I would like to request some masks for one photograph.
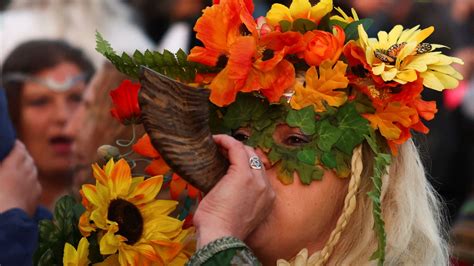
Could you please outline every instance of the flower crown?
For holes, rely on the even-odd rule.
[[[322,0],[313,7],[308,0],[294,0],[289,7],[275,3],[264,17],[252,18],[254,7],[251,0],[214,0],[214,4],[204,9],[194,28],[202,45],[192,48],[189,55],[180,49],[175,55],[166,50],[162,53],[149,51],[118,55],[97,32],[97,50],[110,60],[118,69],[133,78],[139,78],[140,66],[145,66],[188,85],[210,89],[211,108],[210,126],[213,132],[230,134],[243,127],[250,128],[252,133],[245,141],[247,145],[258,147],[267,152],[270,162],[279,168],[281,181],[286,184],[293,183],[293,173],[297,172],[302,183],[307,184],[322,178],[324,169],[334,170],[339,177],[349,177],[352,149],[366,141],[374,153],[373,188],[369,195],[373,202],[374,225],[379,241],[377,250],[372,257],[384,261],[385,237],[380,198],[383,175],[392,157],[397,155],[399,146],[411,137],[411,129],[425,134],[429,131],[421,119],[432,120],[437,111],[435,102],[423,101],[421,94],[424,87],[440,91],[457,87],[462,77],[451,65],[463,63],[460,59],[444,55],[438,50],[446,46],[424,42],[434,31],[434,27],[404,29],[399,24],[389,32],[379,31],[377,38],[369,38],[366,31],[373,21],[369,19],[360,19],[353,8],[350,16],[332,4],[332,0]],[[299,128],[309,139],[297,148],[278,144],[271,138],[276,126],[283,123]],[[121,115],[114,109],[114,115],[122,121],[136,123],[140,121],[137,98],[138,88],[134,84],[132,110]],[[141,138],[138,149],[149,150],[151,146],[150,140]],[[160,161],[160,167],[166,167],[166,163]],[[154,161],[161,156],[155,152]],[[124,99],[131,96],[117,97]]]

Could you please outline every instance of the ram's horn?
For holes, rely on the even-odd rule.
[[[226,172],[229,166],[228,160],[220,153],[216,144],[213,140],[209,126],[209,90],[191,87],[160,74],[148,68],[142,67],[140,76],[141,88],[139,95],[139,103],[141,107],[143,123],[146,131],[149,135],[153,145],[171,168],[179,175],[201,191],[208,192]]]

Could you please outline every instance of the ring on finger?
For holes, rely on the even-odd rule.
[[[258,170],[261,170],[263,167],[263,165],[259,157],[254,155],[249,158],[249,162],[250,168]]]

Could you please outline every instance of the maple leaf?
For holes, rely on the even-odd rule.
[[[331,61],[324,61],[319,67],[319,74],[314,66],[308,69],[306,73],[306,86],[304,86],[300,83],[295,83],[295,93],[290,102],[292,108],[299,110],[310,105],[313,105],[315,112],[324,112],[326,109],[324,105],[325,101],[329,106],[338,107],[345,103],[347,99],[347,95],[346,92],[337,89],[345,89],[348,85],[349,81],[345,74],[348,65],[339,60],[333,67]]]
[[[375,129],[379,129],[382,135],[389,140],[394,140],[399,138],[402,131],[398,123],[402,126],[408,128],[413,124],[412,117],[417,114],[416,110],[405,105],[403,105],[397,102],[393,102],[382,108],[376,110],[375,114],[365,114],[363,115],[366,119],[370,121],[371,127]]]

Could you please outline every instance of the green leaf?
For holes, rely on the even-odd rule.
[[[96,32],[96,51],[97,51],[102,54],[102,55],[107,56],[107,54],[115,54],[115,52],[112,48],[109,42],[104,39],[101,34],[97,31]]]
[[[351,170],[350,166],[351,162],[351,156],[343,153],[341,152],[337,152],[336,155],[336,172],[339,177],[347,177],[351,174]]]
[[[321,156],[321,160],[324,165],[328,168],[336,168],[337,166],[336,156],[332,153],[330,152],[326,152]]]
[[[314,110],[312,106],[308,106],[300,110],[295,110],[291,109],[288,113],[286,120],[287,124],[291,127],[296,127],[300,128],[303,133],[307,135],[313,135],[315,132],[315,114]]]
[[[362,20],[352,22],[345,27],[345,35],[346,37],[345,42],[347,42],[351,40],[356,40],[359,38],[358,33],[358,25],[362,24],[365,30],[366,30],[372,25],[373,21],[374,20],[370,19],[366,18],[367,19],[360,19]]]
[[[317,26],[313,21],[307,19],[301,18],[297,18],[293,23],[292,31],[297,31],[303,34],[306,32],[314,30],[318,27]]]
[[[335,145],[339,149],[349,155],[351,155],[354,148],[363,141],[365,135],[369,134],[369,126],[368,121],[361,116],[356,110],[353,103],[349,103],[340,108],[336,116],[338,123],[338,128],[343,132],[341,136]]]
[[[225,126],[231,129],[236,129],[246,125],[243,123],[248,123],[253,120],[258,120],[260,116],[264,113],[268,105],[263,101],[258,98],[254,97],[250,94],[242,94],[237,95],[237,100],[229,106],[225,114],[224,118],[224,122]]]
[[[337,20],[329,20],[328,25],[331,30],[334,26],[339,26],[343,29],[345,29],[346,28],[348,24],[344,22]]]
[[[315,150],[311,149],[305,149],[297,152],[297,157],[299,161],[307,164],[314,165],[315,165],[316,159],[316,154]]]
[[[285,20],[281,20],[280,22],[279,20],[279,24],[281,28],[281,30],[282,32],[286,32],[290,30],[292,25],[293,24],[289,21]]]
[[[323,151],[327,152],[331,150],[332,146],[338,141],[341,136],[343,132],[342,130],[331,125],[327,119],[320,122],[319,123],[317,132],[318,138],[319,138],[317,143],[319,148]]]

